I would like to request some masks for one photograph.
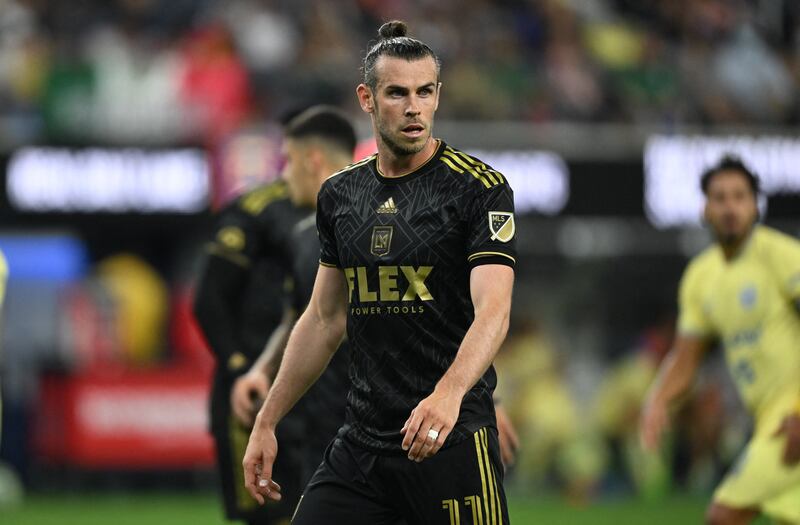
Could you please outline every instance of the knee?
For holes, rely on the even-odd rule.
[[[712,504],[707,510],[705,517],[705,521],[706,525],[744,525],[750,523],[752,516],[752,512],[735,509],[716,504]]]
[[[730,511],[726,508],[712,503],[706,511],[705,520],[706,525],[728,525],[732,523]]]

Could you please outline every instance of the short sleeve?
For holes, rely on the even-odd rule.
[[[239,212],[237,209],[230,209],[220,214],[214,229],[213,237],[206,247],[210,254],[227,260],[242,267],[249,267],[259,251],[261,242],[254,216]]]
[[[470,268],[484,264],[502,264],[514,267],[516,259],[516,238],[513,191],[506,182],[487,188],[480,187],[469,206],[468,227],[467,258]]]
[[[800,241],[794,238],[786,236],[781,238],[779,243],[776,243],[775,249],[771,251],[772,266],[775,270],[781,291],[789,300],[795,302],[800,300]]]
[[[335,234],[335,225],[334,218],[335,200],[330,181],[326,181],[323,185],[318,195],[316,222],[320,246],[320,256],[319,261],[321,265],[331,267],[340,267],[339,258]]]
[[[690,336],[710,337],[715,332],[706,314],[703,302],[701,285],[702,281],[695,268],[690,265],[685,272],[681,280],[679,291],[679,308],[678,331],[679,335]]]

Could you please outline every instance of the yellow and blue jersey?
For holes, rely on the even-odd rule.
[[[796,309],[800,300],[800,241],[765,226],[756,226],[741,252],[731,260],[726,260],[719,245],[708,248],[692,260],[686,270],[680,286],[680,307],[679,332],[683,335],[692,335],[719,340],[724,347],[726,362],[746,407],[757,417],[775,401],[790,392],[800,395],[800,317]]]

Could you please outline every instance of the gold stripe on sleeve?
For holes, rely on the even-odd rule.
[[[505,184],[506,181],[502,174],[495,170],[487,166],[483,163],[477,159],[463,152],[454,149],[448,146],[448,150],[464,159],[472,165],[476,167],[483,172],[490,173],[493,177],[499,181],[499,184]]]
[[[466,162],[453,153],[445,150],[444,156],[448,157],[457,164],[461,166],[475,177],[482,181],[487,188],[497,185],[497,181],[492,178],[489,174],[480,172],[472,166],[471,166]]]
[[[495,185],[504,183],[505,182],[500,174],[494,170],[487,167],[484,163],[480,162],[464,153],[448,147],[448,151],[461,158],[468,163],[476,168],[480,172],[487,175],[487,176]]]
[[[509,259],[516,264],[515,258],[511,256],[504,253],[498,252],[478,252],[471,254],[468,258],[468,263],[475,259],[484,257],[497,256],[501,256]]]
[[[453,161],[444,156],[439,158],[452,169],[459,173],[465,173],[465,171],[454,164],[453,165]],[[477,175],[474,171],[470,170],[470,172],[474,177],[482,182],[486,188],[492,187],[488,180],[484,179]]]
[[[320,260],[319,263],[321,266],[331,268],[338,268],[338,266],[334,264],[327,263]]]

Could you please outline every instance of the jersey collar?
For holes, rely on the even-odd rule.
[[[440,139],[436,139],[438,143],[437,147],[431,157],[416,169],[406,174],[396,177],[387,177],[382,174],[378,167],[377,154],[374,160],[369,163],[371,171],[377,180],[383,184],[398,184],[410,181],[429,172],[441,163],[440,159],[446,146],[445,142]]]

